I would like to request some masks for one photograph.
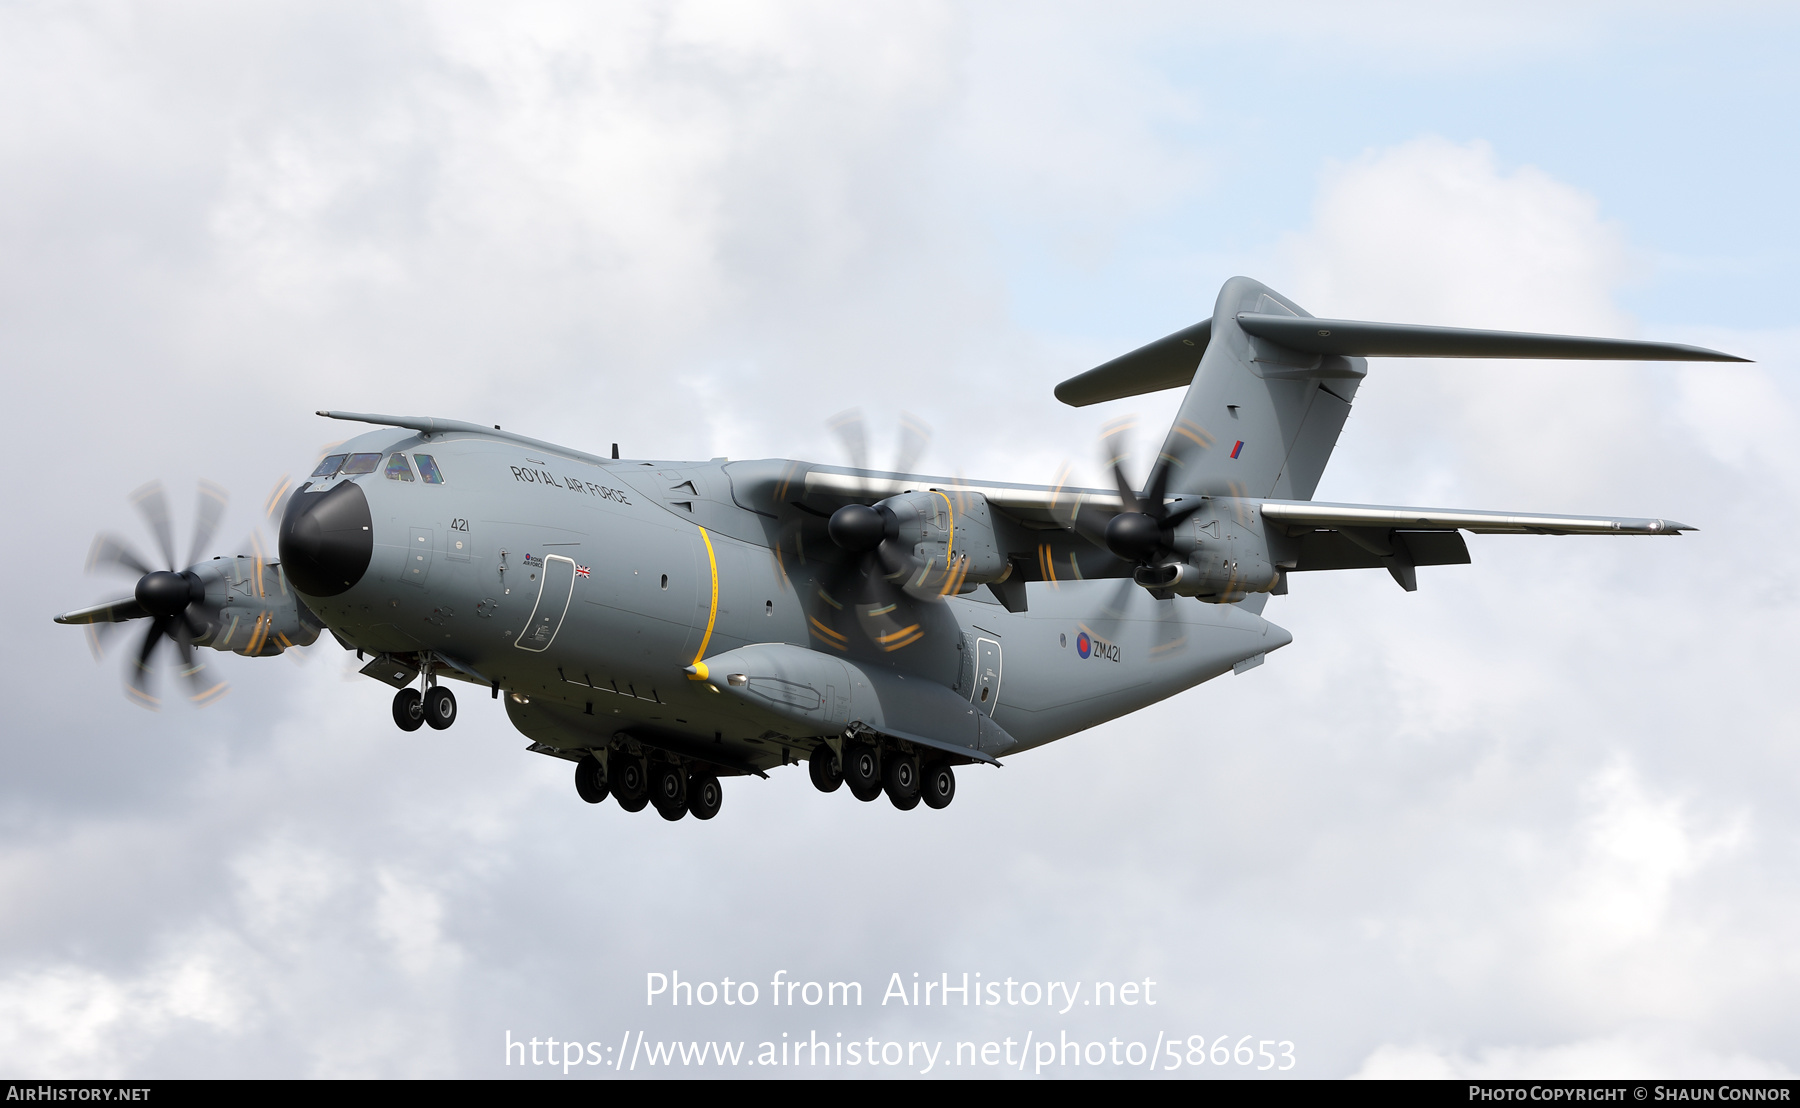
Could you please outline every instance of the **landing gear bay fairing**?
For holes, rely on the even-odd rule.
[[[117,537],[97,538],[89,567],[122,569],[138,577],[133,595],[55,617],[99,634],[127,621],[147,621],[127,686],[135,699],[154,706],[151,661],[168,639],[192,700],[205,703],[222,692],[199,648],[265,657],[328,635],[366,661],[362,673],[396,687],[392,718],[402,730],[451,727],[458,715],[454,684],[487,690],[537,753],[571,761],[582,800],[709,820],[721,809],[721,781],[805,761],[816,787],[909,808],[951,804],[958,767],[987,765],[1145,707],[1216,677],[1253,668],[1292,637],[1261,614],[1294,573],[1375,568],[1412,592],[1419,567],[1470,562],[1463,533],[1674,536],[1691,527],[1666,520],[1321,503],[1311,499],[1373,356],[1738,361],[1725,353],[1671,344],[1319,319],[1252,279],[1226,283],[1211,318],[1061,383],[1055,395],[1074,406],[1186,386],[1180,412],[1141,488],[1114,459],[1111,489],[976,482],[786,460],[655,462],[602,457],[478,425],[437,418],[319,412],[378,427],[337,447],[271,513],[278,521],[278,556],[205,557],[225,500],[205,486],[186,568],[177,568],[170,515],[159,487],[137,495],[163,555],[158,569]]]

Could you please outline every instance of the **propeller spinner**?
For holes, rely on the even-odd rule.
[[[1175,462],[1166,454],[1158,456],[1142,494],[1135,492],[1124,470],[1124,451],[1111,449],[1107,458],[1122,509],[1111,514],[1086,506],[1079,498],[1067,505],[1059,504],[1055,513],[1066,529],[1076,532],[1116,556],[1140,566],[1153,568],[1179,555],[1174,546],[1173,530],[1207,505],[1204,499],[1196,498],[1170,506],[1166,493]],[[1109,442],[1118,438],[1126,428],[1118,426],[1105,436]]]

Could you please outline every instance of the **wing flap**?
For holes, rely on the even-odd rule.
[[[1395,563],[1394,557],[1381,555],[1339,531],[1318,530],[1300,536],[1293,572],[1388,568]],[[1428,566],[1468,564],[1472,561],[1462,534],[1455,531],[1395,531],[1388,538],[1389,546],[1404,552],[1403,561],[1412,566]]]

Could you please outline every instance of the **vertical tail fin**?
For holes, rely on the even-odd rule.
[[[1210,324],[1210,336],[1162,453],[1172,465],[1169,492],[1310,500],[1349,413],[1357,389],[1368,368],[1364,358],[1305,353],[1249,334],[1238,324],[1238,313],[1314,318],[1290,300],[1251,278],[1233,277],[1221,289]]]

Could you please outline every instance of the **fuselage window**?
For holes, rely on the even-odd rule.
[[[358,453],[350,456],[342,471],[344,475],[357,475],[371,473],[376,469],[382,458],[381,453]]]
[[[414,481],[413,472],[404,454],[398,453],[389,456],[385,469],[385,476],[389,479],[410,482]]]
[[[431,455],[415,454],[414,459],[418,466],[420,476],[425,483],[434,484],[444,484],[444,478]]]
[[[322,460],[310,476],[314,478],[327,479],[335,475],[348,456],[345,454],[329,455]]]

